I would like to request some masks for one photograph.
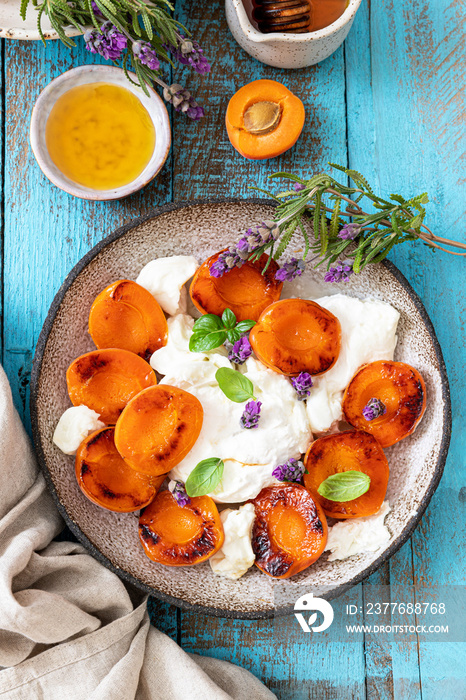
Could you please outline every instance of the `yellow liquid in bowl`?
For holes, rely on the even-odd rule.
[[[138,98],[126,88],[106,83],[91,83],[72,88],[57,99],[46,124],[46,145],[52,161],[69,179],[81,185],[97,190],[114,189],[128,184],[141,174],[153,155],[156,135],[153,123],[147,111]]]

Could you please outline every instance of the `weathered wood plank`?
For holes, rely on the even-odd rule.
[[[466,191],[464,176],[464,14],[460,3],[437,0],[416,0],[408,5],[387,0],[371,3],[370,33],[371,39],[371,80],[374,117],[349,120],[350,154],[352,167],[373,167],[377,174],[380,191],[413,194],[428,190],[432,203],[428,209],[428,225],[441,235],[464,240],[464,206]],[[435,326],[445,356],[452,389],[454,424],[452,446],[442,482],[412,540],[414,579],[422,585],[449,584],[465,584],[464,556],[465,534],[460,524],[464,519],[464,506],[459,493],[464,477],[464,363],[466,354],[464,260],[433,252],[417,244],[411,244],[394,251],[391,257],[409,279],[423,300]],[[423,700],[440,697],[464,697],[466,693],[466,676],[458,644],[424,643],[419,645],[420,679],[412,688],[417,698],[416,684],[420,687]],[[411,581],[409,549],[408,545],[390,562],[391,582]],[[406,658],[403,664],[402,647],[397,657],[393,656],[394,674],[401,692],[401,669],[409,669],[408,681],[415,681],[415,653],[405,648]],[[353,74],[354,81],[361,77]]]

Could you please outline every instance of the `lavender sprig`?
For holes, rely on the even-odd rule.
[[[297,277],[302,275],[305,269],[305,264],[304,260],[292,257],[290,261],[284,264],[275,274],[275,278],[279,281],[291,281]]]
[[[296,234],[301,233],[304,250],[301,262],[306,263],[311,252],[314,268],[326,263],[327,269],[327,281],[346,281],[352,273],[359,274],[368,264],[377,263],[384,259],[396,244],[419,240],[433,248],[437,248],[456,255],[466,256],[466,252],[447,251],[445,245],[466,251],[466,243],[454,241],[437,236],[423,223],[426,212],[424,205],[429,201],[426,192],[408,199],[393,193],[387,200],[375,194],[368,182],[360,173],[336,164],[329,165],[344,173],[354,186],[338,180],[328,173],[320,173],[307,179],[290,173],[278,172],[268,178],[282,178],[292,182],[292,188],[275,194],[257,187],[251,187],[272,198],[277,203],[274,219],[278,232],[273,239],[256,250],[250,251],[243,237],[237,245],[230,248],[230,258],[233,253],[237,256],[232,266],[243,264],[244,259],[257,260],[258,254],[266,252],[276,260],[282,256]],[[373,207],[372,211],[364,211],[358,202],[364,199],[369,200]],[[310,215],[312,219],[313,238],[305,224]],[[291,263],[286,263],[278,275],[287,278],[287,266]],[[225,264],[222,274],[232,268]],[[344,217],[350,218],[351,222],[345,222]]]
[[[372,421],[381,416],[385,414],[387,409],[384,403],[380,400],[374,397],[368,401],[368,402],[362,410],[363,417],[368,421]]]
[[[240,426],[245,429],[250,429],[257,428],[259,422],[261,410],[262,402],[253,400],[247,403],[240,419]]]
[[[175,111],[184,113],[196,122],[204,116],[204,110],[195,100],[187,89],[178,84],[172,84],[174,85],[164,87],[163,94],[165,100],[174,105]]]
[[[293,387],[297,393],[298,400],[305,400],[310,394],[310,390],[313,385],[312,376],[307,372],[302,372],[296,377],[292,378],[291,382]]]
[[[272,474],[277,480],[285,482],[301,482],[304,474],[305,468],[304,463],[293,458],[291,458],[286,463],[278,465],[273,471]]]
[[[173,58],[182,64],[191,66],[198,74],[204,75],[209,72],[211,67],[207,60],[203,54],[203,50],[200,46],[197,41],[188,39],[182,34],[177,34],[177,41],[176,45],[170,44],[164,44],[164,48],[171,54]]]
[[[249,228],[239,240],[235,246],[230,246],[228,250],[220,254],[217,260],[210,267],[210,275],[217,278],[222,276],[234,267],[241,267],[246,260],[254,261],[260,257],[264,249],[273,244],[280,234],[279,226],[273,221],[264,221],[259,225]]]
[[[242,364],[251,356],[252,352],[252,348],[248,338],[244,336],[237,340],[233,345],[231,349],[228,354],[228,358],[230,362],[237,364]]]
[[[178,480],[171,480],[169,483],[168,488],[177,502],[179,506],[184,507],[190,503],[190,499],[186,492],[184,483]]]
[[[84,40],[86,45],[86,49],[92,53],[101,55],[104,59],[114,61],[121,58],[127,47],[127,37],[116,28],[110,21],[106,21],[101,26],[99,31],[95,29],[87,30],[84,34]]]

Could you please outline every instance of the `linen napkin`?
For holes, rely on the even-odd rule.
[[[147,596],[127,587],[119,578],[90,556],[80,544],[52,541],[62,528],[63,524],[36,463],[29,441],[13,405],[7,378],[0,366],[0,699],[12,700],[183,700],[272,700],[276,697],[249,672],[230,663],[186,653],[173,641],[150,624],[146,606]]]

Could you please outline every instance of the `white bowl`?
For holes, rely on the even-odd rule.
[[[335,52],[345,39],[352,25],[356,12],[361,4],[361,0],[349,0],[348,6],[342,15],[330,25],[318,31],[300,34],[280,33],[263,34],[252,25],[245,10],[242,0],[225,0],[225,4],[227,23],[234,38],[247,53],[265,64],[280,68],[300,68],[312,65],[322,61]]]
[[[33,109],[31,118],[30,137],[32,149],[40,168],[52,183],[70,194],[83,199],[96,200],[111,200],[123,198],[139,190],[151,181],[159,173],[167,158],[171,143],[171,135],[169,118],[164,102],[155,91],[149,88],[149,97],[144,93],[142,89],[130,83],[122,69],[116,67],[91,65],[79,67],[66,72],[48,84],[39,96]],[[99,190],[83,186],[69,179],[53,162],[47,149],[45,135],[47,121],[51,111],[59,97],[72,88],[81,85],[99,82],[111,83],[126,88],[138,98],[147,111],[153,123],[156,135],[154,151],[149,162],[139,176],[126,185],[106,190]],[[128,73],[133,80],[137,80],[136,74]]]

